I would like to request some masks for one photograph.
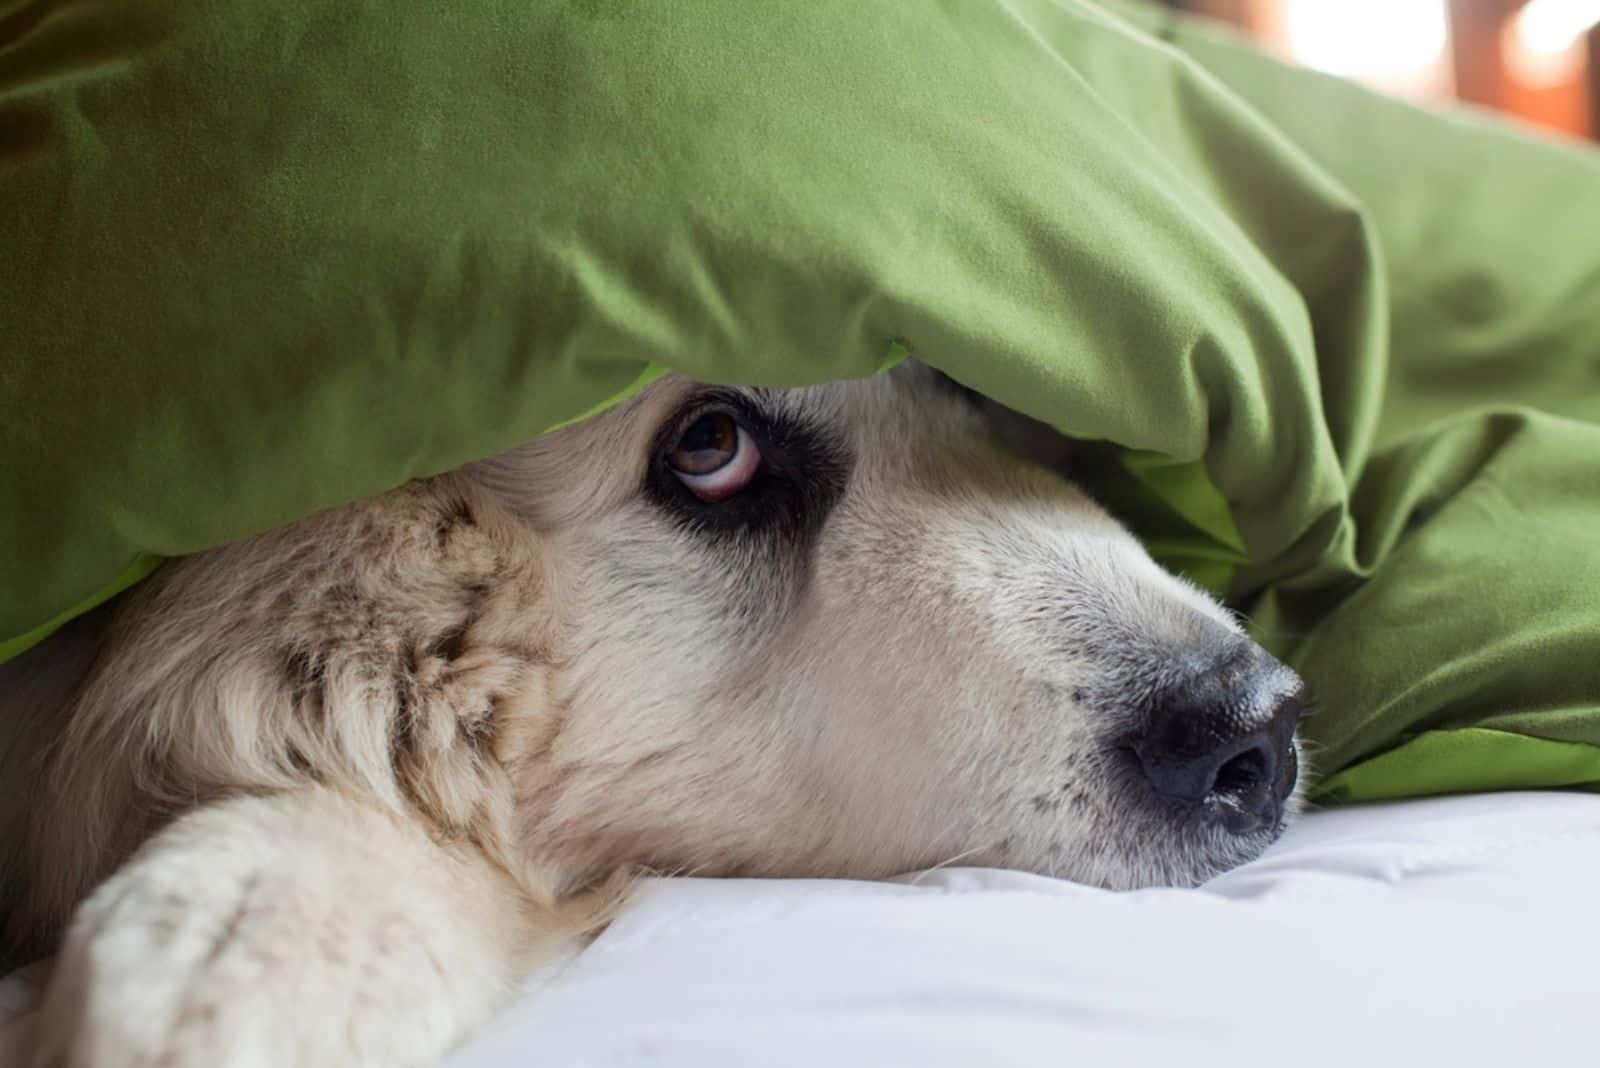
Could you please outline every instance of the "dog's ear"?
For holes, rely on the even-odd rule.
[[[550,717],[547,696],[556,618],[545,587],[547,568],[539,532],[483,479],[461,471],[414,487],[414,507],[435,533],[404,539],[408,546],[420,546],[414,559],[400,560],[402,575],[383,577],[381,596],[399,598],[394,607],[407,617],[405,645],[399,656],[384,659],[394,674],[373,698],[362,694],[369,652],[364,641],[328,644],[318,665],[324,725],[333,720],[363,722],[370,714],[388,722],[384,772],[392,772],[393,799],[416,811],[443,840],[471,840],[502,865],[515,872],[520,862],[510,755],[519,752],[529,733],[544,729]]]
[[[508,820],[509,779],[494,759],[494,736],[513,704],[520,716],[542,693],[548,628],[538,536],[480,490],[455,475],[410,484],[381,499],[330,511],[253,539],[173,562],[125,598],[102,638],[96,618],[6,672],[26,681],[26,710],[7,700],[7,721],[25,712],[51,729],[49,737],[20,739],[17,756],[49,764],[18,818],[27,825],[28,863],[4,865],[28,880],[28,907],[8,910],[11,922],[37,932],[56,927],[73,904],[162,823],[209,799],[321,785],[422,817],[442,839],[496,841],[489,831]]]
[[[561,636],[571,621],[562,615],[551,580],[560,563],[550,556],[543,525],[562,504],[538,511],[561,493],[549,489],[539,451],[524,448],[427,485],[428,504],[451,529],[437,551],[452,588],[472,587],[469,604],[453,598],[454,613],[407,654],[391,738],[394,776],[400,795],[443,840],[470,841],[485,857],[510,874],[530,899],[549,909],[598,881],[628,880],[626,874],[583,852],[568,849],[552,834],[550,817],[561,774],[552,755],[575,710],[560,698]]]

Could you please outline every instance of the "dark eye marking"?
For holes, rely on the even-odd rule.
[[[845,490],[851,459],[838,434],[825,425],[762,403],[759,394],[713,388],[696,396],[665,421],[655,437],[643,489],[647,496],[693,533],[711,536],[766,534],[809,543]],[[732,484],[719,486],[698,480],[717,479],[720,474]],[[738,468],[740,452],[747,449],[744,469]],[[760,462],[751,465],[747,457],[754,455]]]

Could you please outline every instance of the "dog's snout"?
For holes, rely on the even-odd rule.
[[[1232,832],[1242,834],[1274,826],[1299,774],[1293,736],[1301,710],[1298,688],[1288,670],[1254,646],[1237,648],[1194,676],[1162,692],[1149,708],[1146,727],[1131,746],[1152,789],[1170,801],[1196,807]]]

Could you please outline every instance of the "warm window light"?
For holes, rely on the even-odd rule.
[[[1288,51],[1299,63],[1338,75],[1379,82],[1420,81],[1441,64],[1448,41],[1448,16],[1445,0],[1287,0],[1284,9],[1284,29]]]
[[[1531,0],[1514,19],[1514,31],[1524,49],[1535,54],[1558,55],[1575,47],[1586,33],[1600,23],[1600,0]]]
[[[1516,81],[1529,88],[1542,89],[1560,86],[1581,77],[1586,63],[1583,36],[1600,22],[1600,0],[1532,0],[1509,23],[1502,39],[1502,49],[1507,69]]]

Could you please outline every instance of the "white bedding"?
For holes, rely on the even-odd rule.
[[[987,870],[944,870],[914,886],[833,882],[673,881],[652,883],[607,933],[448,1062],[449,1068],[643,1064],[663,1068],[828,1065],[1169,1065],[1193,1068],[1256,1066],[1496,1065],[1535,1068],[1600,1065],[1600,795],[1502,794],[1335,811],[1311,816],[1259,861],[1197,890],[1110,894],[1037,877]]]
[[[1600,796],[1549,793],[1491,795],[1337,811],[1310,816],[1262,859],[1199,890],[1113,894],[1015,873],[957,868],[898,883],[673,880],[649,883],[598,942],[540,979],[484,1033],[446,1062],[449,1068],[616,1065],[692,1068],[805,1065],[1124,1065],[1227,1066],[1497,1065],[1540,1068],[1600,1065]],[[0,1019],[18,991],[0,982]]]

